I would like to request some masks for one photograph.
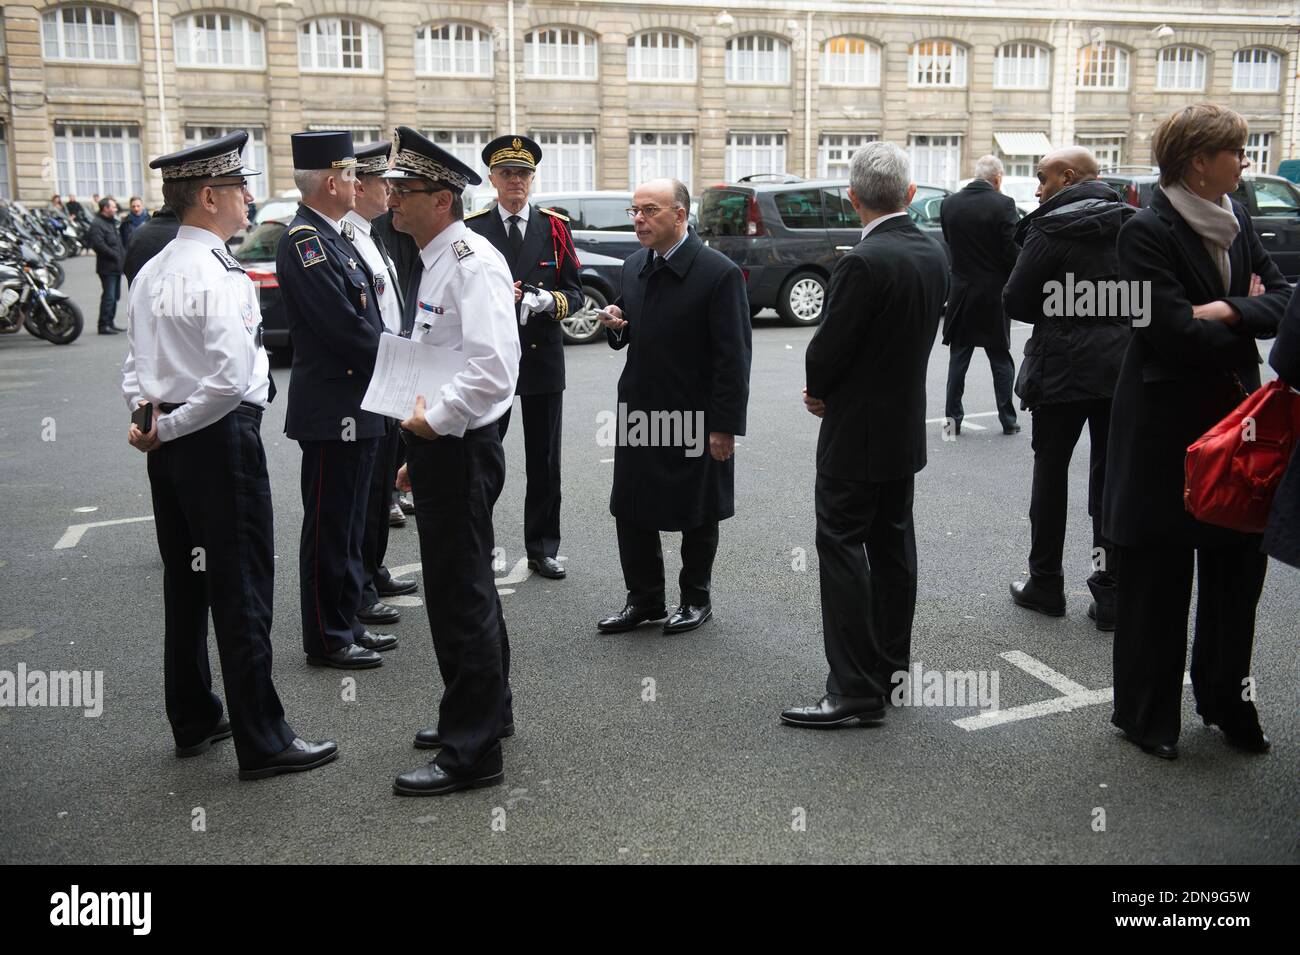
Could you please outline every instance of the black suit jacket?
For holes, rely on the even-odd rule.
[[[1133,326],[1114,395],[1108,442],[1103,507],[1103,535],[1121,546],[1144,547],[1228,543],[1243,536],[1193,520],[1182,503],[1186,448],[1227,415],[1243,398],[1233,375],[1250,391],[1260,386],[1258,338],[1273,338],[1290,296],[1290,287],[1261,244],[1248,213],[1232,202],[1241,230],[1229,250],[1232,284],[1225,297],[1219,273],[1200,239],[1157,186],[1150,207],[1133,216],[1119,233],[1118,254],[1121,280],[1149,283],[1148,324]],[[1242,318],[1235,326],[1192,318],[1192,306],[1223,299],[1233,306]],[[1261,276],[1267,290],[1263,296],[1248,297],[1252,273]]]
[[[277,250],[277,274],[294,351],[285,432],[292,439],[302,441],[334,441],[346,439],[349,419],[354,424],[350,431],[353,439],[377,437],[385,433],[382,417],[359,408],[372,374],[383,327],[373,277],[360,252],[316,212],[300,204],[297,215],[280,240]]]
[[[495,204],[466,218],[466,226],[490,241],[510,266],[512,279],[547,290],[556,297],[556,310],[551,313],[531,315],[526,325],[518,326],[521,345],[521,356],[516,393],[522,395],[555,393],[565,389],[565,368],[561,320],[580,311],[584,302],[577,260],[566,220],[532,204],[519,255],[512,254],[505,226]]]
[[[108,219],[97,213],[93,218],[86,237],[96,256],[96,274],[122,274],[124,266],[125,252],[116,220]]]
[[[883,482],[908,477],[926,466],[925,416],[927,367],[948,286],[947,259],[942,248],[904,216],[882,222],[837,263],[831,275],[825,315],[806,351],[806,385],[809,396],[827,404],[818,439],[817,468],[819,475],[844,480]]]
[[[169,207],[164,206],[139,228],[133,232],[126,251],[124,270],[128,283],[132,281],[144,265],[176,237],[180,226],[179,220]]]
[[[1008,348],[1010,343],[1009,321],[1003,310],[1002,291],[1018,257],[1014,239],[1018,218],[1014,199],[999,193],[987,180],[975,179],[961,190],[945,198],[940,208],[942,232],[951,254],[951,285],[944,322],[943,343],[989,348]]]

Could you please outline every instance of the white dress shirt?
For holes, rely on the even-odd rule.
[[[423,272],[420,282],[412,340],[464,352],[468,366],[434,396],[426,396],[426,420],[437,434],[463,437],[467,430],[475,430],[498,420],[510,408],[517,382],[521,348],[515,322],[513,284],[507,262],[489,240],[468,229],[462,221],[454,221],[420,251]]]
[[[905,216],[909,213],[905,211],[900,211],[879,217],[873,220],[863,228],[860,238],[865,239],[869,233],[882,223],[890,219],[900,216]]]
[[[521,236],[526,238],[528,226],[530,219],[531,205],[526,202],[518,213],[511,213],[498,201],[496,208],[505,229],[507,237],[509,237],[511,216],[516,215],[520,218],[519,228]],[[534,300],[527,303],[529,313],[539,313],[554,312],[556,308],[554,297],[548,290],[539,289]],[[526,314],[521,314],[521,324],[526,323]]]
[[[383,291],[378,293],[378,303],[386,332],[400,335],[402,318],[396,291],[396,278],[389,266],[389,261],[379,247],[372,235],[370,222],[354,210],[349,210],[344,219],[354,226],[353,243],[362,256],[374,276],[377,289],[382,286]]]
[[[174,240],[145,265],[131,284],[128,301],[128,351],[123,367],[122,391],[129,409],[134,411],[140,400],[154,402],[158,439],[166,442],[209,426],[245,402],[265,408],[269,393],[269,364],[266,352],[259,344],[261,319],[257,290],[244,271],[228,269],[225,243],[213,232],[183,224]],[[163,403],[184,405],[163,416],[157,406]]]

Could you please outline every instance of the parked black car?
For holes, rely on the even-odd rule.
[[[1300,187],[1280,176],[1247,173],[1233,196],[1249,213],[1263,245],[1288,280],[1293,283],[1300,279]],[[1142,209],[1150,204],[1153,191],[1159,180],[1159,173],[1154,171],[1130,172],[1107,170],[1099,177],[1114,188],[1122,200]]]
[[[813,326],[821,320],[827,284],[835,262],[859,242],[862,225],[847,196],[848,180],[765,182],[747,181],[710,187],[702,193],[698,231],[705,243],[727,255],[741,267],[745,275],[751,312],[772,306],[787,323]],[[942,243],[938,209],[949,190],[920,184],[908,212],[919,227]]]

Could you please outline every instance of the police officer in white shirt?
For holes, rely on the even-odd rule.
[[[401,438],[396,421],[385,419],[385,431],[379,442],[369,487],[362,555],[364,581],[361,604],[356,617],[364,625],[391,625],[400,622],[400,610],[382,601],[383,597],[415,593],[418,587],[414,581],[393,579],[384,565],[389,536],[390,519]],[[389,168],[390,141],[382,141],[356,149],[355,205],[343,218],[353,226],[352,241],[371,271],[385,332],[401,335],[404,301],[395,265],[370,223],[387,212],[388,182],[381,177]]]
[[[143,430],[134,419],[128,431],[128,443],[146,454],[157,536],[164,567],[166,709],[179,757],[197,756],[232,734],[241,780],[312,769],[337,757],[337,743],[302,741],[288,725],[271,677],[271,641],[274,531],[270,487],[259,429],[264,408],[274,394],[266,353],[261,344],[261,317],[255,287],[225,247],[225,240],[247,225],[248,190],[241,155],[248,133],[239,131],[151,161],[150,167],[162,170],[164,199],[182,221],[177,237],[145,265],[131,285],[128,307],[129,347],[123,370],[123,392],[130,411],[149,416]],[[221,700],[212,692],[207,646],[209,611],[212,619],[230,715],[224,719]]]
[[[433,795],[502,783],[504,776],[500,739],[514,734],[509,680],[509,647],[491,564],[494,544],[492,510],[504,484],[505,461],[497,422],[512,404],[521,351],[515,323],[514,290],[508,265],[488,240],[465,228],[461,192],[482,179],[470,168],[409,127],[398,127],[390,200],[393,227],[415,238],[423,265],[412,339],[463,352],[467,366],[436,394],[420,397],[411,416],[401,423],[407,442],[407,462],[398,473],[398,487],[413,490],[430,627],[444,686],[437,725],[418,733],[416,747],[440,749],[432,763],[396,777],[393,791],[403,795]]]

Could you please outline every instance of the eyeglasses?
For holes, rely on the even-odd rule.
[[[647,219],[653,218],[663,211],[663,207],[649,205],[642,207],[633,206],[626,209],[626,213],[630,219],[635,220],[640,215]],[[680,206],[675,206],[671,208],[678,209],[683,208]]]
[[[533,170],[515,167],[506,167],[494,170],[495,175],[507,180],[513,180],[515,179],[525,181],[531,178],[533,174]]]
[[[430,194],[442,191],[446,191],[444,187],[417,188],[397,185],[390,185],[389,188],[392,194],[402,198],[412,194]]]
[[[247,189],[248,185],[247,180],[234,183],[210,184],[211,188],[215,189],[232,188]]]

